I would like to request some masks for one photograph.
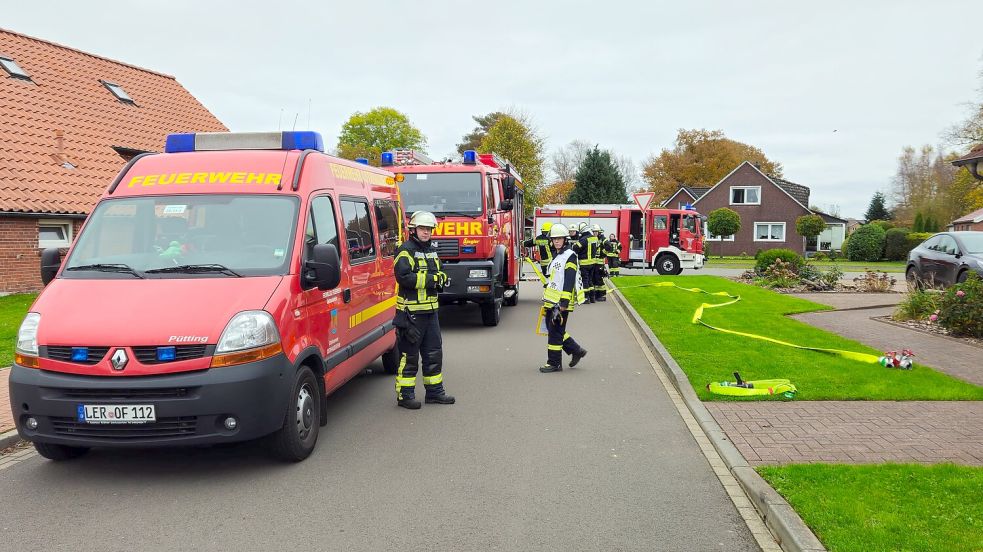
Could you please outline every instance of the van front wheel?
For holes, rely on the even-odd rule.
[[[297,462],[306,459],[315,448],[320,426],[320,410],[321,406],[320,387],[311,369],[303,365],[297,373],[282,427],[272,435],[271,442],[273,453],[282,460]]]

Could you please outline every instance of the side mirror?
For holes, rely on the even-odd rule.
[[[46,285],[55,279],[61,265],[61,256],[59,248],[47,248],[42,251],[40,261],[40,271],[43,284]]]
[[[516,178],[508,174],[502,181],[503,191],[503,195],[505,199],[510,200],[515,197],[516,189]]]
[[[487,220],[488,224],[494,224],[494,214],[490,212],[489,212],[487,216]]]
[[[505,199],[500,202],[499,206],[499,210],[504,211],[512,211],[514,208],[513,200],[509,199]]]
[[[304,279],[321,290],[333,289],[339,285],[341,277],[339,252],[333,244],[318,244],[313,247],[312,258],[305,263]]]

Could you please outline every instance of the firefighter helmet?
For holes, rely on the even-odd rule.
[[[581,222],[578,226],[578,231],[583,232],[587,231],[589,228],[589,224],[586,222]]]
[[[412,214],[409,223],[409,228],[424,227],[434,228],[438,225],[435,217],[432,213],[425,211],[417,211]]]
[[[541,232],[546,233],[548,233],[553,225],[553,223],[551,222],[543,222],[541,226]]]
[[[568,238],[568,229],[562,224],[558,223],[553,225],[549,230],[549,238]]]
[[[597,224],[593,224],[591,228],[592,231],[595,232],[600,232],[601,230],[600,226]]]

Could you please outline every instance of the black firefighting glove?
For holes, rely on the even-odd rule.
[[[555,306],[550,309],[549,315],[552,324],[556,326],[562,324],[562,313],[559,306]]]

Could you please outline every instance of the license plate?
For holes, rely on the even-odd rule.
[[[79,404],[77,408],[77,420],[82,423],[99,424],[135,424],[155,422],[156,418],[154,405],[83,405]]]

